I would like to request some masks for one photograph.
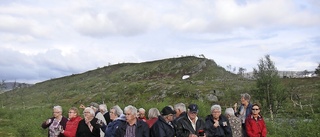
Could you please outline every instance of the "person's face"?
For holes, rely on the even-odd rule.
[[[73,118],[77,116],[77,113],[73,110],[69,110],[68,115],[69,120],[70,119]]]
[[[136,116],[129,110],[125,112],[126,120],[127,122],[131,122],[135,120],[136,118]]]
[[[116,113],[115,115],[115,110],[113,109],[111,109],[109,113],[110,117],[111,120],[115,120],[117,117]]]
[[[83,112],[84,118],[86,118],[87,119],[92,117],[92,115],[91,115],[89,110],[84,110]]]
[[[241,100],[241,104],[245,104],[249,101],[246,100],[242,97]]]
[[[197,112],[193,112],[189,111],[188,114],[188,115],[192,121],[193,120],[197,117],[198,112],[197,114]]]
[[[57,109],[53,109],[53,117],[57,118],[58,117],[62,115],[62,112]]]
[[[261,109],[257,106],[253,106],[252,109],[252,114],[257,115],[255,114],[259,114],[260,110]]]
[[[217,110],[213,110],[212,113],[213,117],[216,119],[218,119],[221,114],[221,111]]]
[[[174,117],[174,115],[173,114],[169,114],[167,117],[168,121],[171,121],[169,122],[173,121]]]
[[[143,111],[139,111],[139,117],[141,118],[145,117],[145,112]]]
[[[180,116],[181,112],[182,113],[180,109],[175,109],[176,115],[176,116]]]

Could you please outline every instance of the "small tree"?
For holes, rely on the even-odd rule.
[[[320,62],[318,66],[315,70],[315,74],[317,74],[317,76],[320,76]]]
[[[278,71],[275,66],[274,62],[272,61],[271,60],[269,55],[266,55],[264,60],[263,58],[259,60],[258,69],[254,68],[253,75],[256,80],[256,85],[257,89],[253,94],[260,102],[262,106],[265,110],[269,110],[271,118],[272,120],[273,118],[273,114],[277,114],[277,112],[280,107],[285,100],[287,96],[285,89],[280,84],[280,78],[278,75]]]
[[[238,69],[238,73],[236,74],[243,76],[246,70],[245,68],[239,67]]]

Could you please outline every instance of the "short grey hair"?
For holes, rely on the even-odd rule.
[[[160,114],[159,110],[156,108],[150,108],[148,112],[148,117],[149,119],[153,118],[157,118]]]
[[[83,110],[86,111],[86,110],[89,111],[92,116],[95,116],[95,112],[91,107],[87,107]]]
[[[234,112],[233,108],[226,108],[225,113],[225,115],[234,116],[235,116],[235,112]]]
[[[100,104],[99,106],[99,110],[104,112],[108,112],[106,104]]]
[[[179,103],[174,105],[174,109],[179,109],[184,112],[186,112],[186,107],[184,103]]]
[[[114,112],[119,118],[122,113],[123,115],[123,110],[117,105],[114,106],[110,109],[114,109]]]
[[[137,108],[131,105],[129,105],[125,107],[124,110],[126,112],[131,111],[131,114],[136,116],[137,114]]]
[[[217,110],[221,112],[221,106],[219,105],[213,105],[211,108],[211,113],[213,110]]]
[[[141,112],[145,112],[145,109],[143,108],[139,108],[139,110],[137,111]]]
[[[243,93],[242,95],[241,93],[241,98],[245,98],[243,99],[250,101],[251,96],[247,93]]]
[[[53,109],[55,109],[59,111],[60,112],[62,112],[62,107],[60,106],[54,106]]]

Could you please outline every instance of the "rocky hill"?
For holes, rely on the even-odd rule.
[[[18,89],[0,96],[3,101],[2,105],[6,107],[11,106],[24,106],[29,107],[59,104],[78,105],[82,103],[86,104],[92,101],[100,102],[104,102],[112,104],[127,104],[156,103],[165,101],[169,104],[181,101],[186,102],[196,101],[217,102],[217,101],[226,103],[230,100],[237,99],[240,93],[248,91],[252,84],[252,82],[232,73],[228,72],[223,68],[217,65],[213,60],[191,56],[186,57],[174,58],[141,63],[125,63],[108,66],[89,71],[81,74],[77,74],[50,80],[35,84],[34,86],[28,88]]]

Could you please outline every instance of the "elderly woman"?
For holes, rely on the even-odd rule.
[[[109,112],[110,118],[113,121],[111,122],[107,125],[107,127],[105,131],[105,137],[112,137],[116,136],[116,130],[121,123],[125,123],[126,119],[124,114],[123,113],[122,109],[117,105],[111,108]]]
[[[105,119],[106,121],[107,126],[112,120],[110,119],[110,115],[108,111],[107,106],[106,104],[100,104],[99,106],[99,110]]]
[[[77,108],[76,107],[72,107],[69,109],[68,116],[69,120],[66,124],[66,126],[65,130],[62,130],[61,133],[66,137],[75,137],[76,135],[77,128],[79,123],[82,119],[79,115],[79,112]]]
[[[86,107],[83,112],[84,116],[84,120],[83,118],[79,123],[76,134],[76,137],[100,137],[100,129],[102,121],[95,118],[95,114],[94,110],[90,107]]]
[[[145,113],[145,109],[143,108],[139,108],[138,111],[138,119],[144,121],[145,123],[147,119],[146,118]]]
[[[228,119],[229,120],[232,132],[232,136],[235,137],[242,137],[242,124],[241,120],[234,115],[234,110],[231,108],[227,108],[225,111],[225,115]]]
[[[241,94],[241,100],[240,98],[241,104],[240,106],[238,110],[237,108],[237,103],[234,104],[234,107],[235,115],[241,119],[242,121],[242,128],[243,136],[246,137],[247,137],[245,126],[245,120],[248,116],[249,115],[251,114],[252,104],[251,105],[250,100],[251,96],[247,93],[243,93],[245,94]]]
[[[205,134],[206,132],[206,137],[232,137],[232,133],[231,128],[229,122],[229,121],[225,116],[221,115],[221,106],[219,105],[213,105],[211,108],[211,115],[209,115],[207,116],[205,121],[206,129]]]
[[[252,107],[252,111],[251,115],[248,116],[245,123],[246,123],[246,129],[248,137],[266,137],[267,133],[267,131],[265,123],[263,118],[260,113],[260,106],[257,104],[253,104]]]
[[[42,128],[47,129],[45,128],[49,128],[48,133],[48,137],[64,137],[63,134],[60,134],[61,131],[66,128],[66,124],[68,120],[68,119],[63,116],[62,115],[62,107],[60,106],[54,106],[53,109],[53,117],[50,118],[46,121],[42,123]]]
[[[156,108],[150,108],[148,112],[148,117],[149,119],[145,122],[147,123],[149,128],[151,128],[154,123],[158,120],[158,117],[160,114],[159,110]]]

